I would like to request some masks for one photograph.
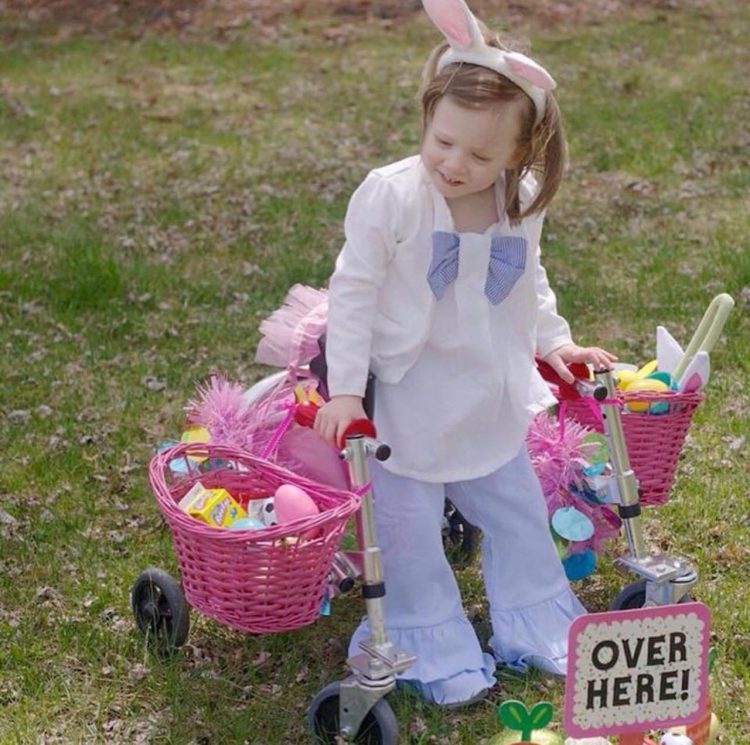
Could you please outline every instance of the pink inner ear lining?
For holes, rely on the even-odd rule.
[[[453,22],[450,27],[445,27],[442,29],[448,40],[467,49],[471,44],[472,40],[468,29],[459,27],[456,22]]]
[[[472,39],[465,10],[461,3],[442,0],[423,0],[423,6],[428,15],[440,31],[445,35],[449,42],[465,48],[471,45]]]
[[[552,90],[555,86],[555,81],[546,71],[531,60],[521,59],[515,55],[511,53],[506,54],[506,61],[513,71],[535,85],[544,90]]]

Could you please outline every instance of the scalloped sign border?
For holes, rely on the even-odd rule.
[[[710,611],[703,603],[692,602],[665,606],[583,615],[571,624],[568,637],[569,651],[565,693],[564,726],[569,736],[580,737],[635,732],[693,722],[701,716],[708,703],[708,656],[710,636]]]

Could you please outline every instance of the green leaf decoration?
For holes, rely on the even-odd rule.
[[[501,722],[507,727],[514,730],[523,730],[529,717],[527,708],[522,702],[515,700],[508,700],[499,705],[498,710],[498,715]]]
[[[543,728],[552,720],[553,714],[553,707],[551,703],[543,701],[534,705],[531,710],[529,717],[529,726],[534,730]]]
[[[530,724],[531,720],[528,709],[522,702],[515,700],[509,700],[502,703],[498,708],[498,715],[501,722],[510,729],[521,731],[521,741],[529,741],[533,727]]]

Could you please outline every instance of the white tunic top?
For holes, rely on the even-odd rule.
[[[384,465],[389,471],[424,481],[445,483],[480,477],[492,472],[515,456],[521,446],[532,412],[526,405],[528,392],[515,390],[513,371],[507,368],[509,343],[513,344],[512,331],[513,317],[519,306],[510,295],[497,305],[492,305],[484,294],[492,236],[500,232],[497,224],[482,233],[461,233],[458,276],[437,303],[427,341],[418,359],[397,384],[377,383],[375,401],[375,421],[380,438],[394,446],[392,456]],[[521,292],[530,282],[522,276],[519,281]]]
[[[541,217],[529,218],[512,227],[506,219],[482,234],[460,234],[458,278],[437,301],[426,279],[432,256],[432,231],[455,231],[448,205],[433,185],[417,156],[372,172],[352,198],[346,218],[347,241],[339,257],[330,287],[327,349],[330,393],[362,395],[368,365],[376,374],[375,420],[379,436],[393,447],[393,456],[383,465],[394,473],[427,481],[457,481],[486,475],[514,457],[522,445],[532,414],[555,401],[533,365],[535,352],[543,355],[571,339],[568,324],[556,313],[556,302],[538,258]],[[514,279],[508,295],[494,306],[484,294],[493,235],[524,240],[526,248],[524,271]],[[532,193],[526,183],[523,193],[527,200]],[[501,184],[496,192],[501,200]]]

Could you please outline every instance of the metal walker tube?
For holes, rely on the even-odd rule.
[[[360,547],[363,553],[364,586],[382,585],[383,581],[382,559],[376,536],[372,492],[371,488],[367,488],[361,498],[359,521],[362,543]],[[368,450],[367,438],[361,435],[347,438],[346,458],[348,462],[351,482],[356,487],[363,487],[369,485],[369,471],[367,462]],[[366,607],[372,642],[377,645],[387,643],[381,597],[371,598],[365,597]]]
[[[374,439],[361,435],[351,435],[346,438],[346,445],[341,455],[348,463],[351,485],[356,488],[365,487],[357,519],[357,532],[362,560],[363,580],[362,592],[365,599],[370,638],[359,644],[363,652],[348,658],[347,663],[352,673],[340,686],[339,713],[340,737],[348,740],[356,735],[366,715],[378,701],[395,687],[395,675],[411,666],[416,659],[414,655],[395,646],[387,639],[383,606],[385,591],[381,551],[377,543],[372,490],[369,485],[368,457],[373,456],[383,461],[390,455],[390,448]]]
[[[606,389],[606,398],[602,405],[605,432],[609,444],[620,497],[620,515],[622,520],[628,546],[635,559],[642,560],[648,556],[640,516],[640,505],[637,479],[630,463],[619,407],[617,403],[607,403],[608,400],[614,400],[616,395],[614,379],[611,371],[603,370],[594,372],[596,381]]]

